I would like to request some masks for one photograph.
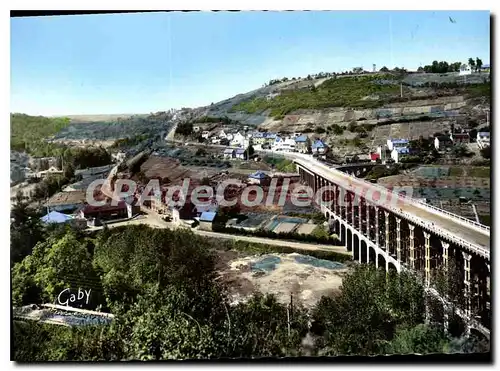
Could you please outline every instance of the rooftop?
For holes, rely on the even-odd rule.
[[[57,193],[50,198],[47,202],[48,207],[49,206],[64,205],[85,203],[86,197],[86,192],[82,191],[72,191],[70,192],[61,192]]]
[[[73,219],[73,217],[56,211],[52,211],[50,212],[40,219],[43,223],[63,223]]]
[[[320,140],[319,139],[315,141],[312,145],[313,148],[322,148],[326,147],[326,144]]]
[[[115,206],[111,204],[111,199],[108,199],[104,205],[100,206],[95,206],[87,204],[82,209],[83,213],[100,212],[106,212],[122,210],[127,207],[126,206],[126,202],[124,201],[118,201]]]
[[[297,142],[306,142],[308,138],[306,135],[302,135],[295,138],[296,143]]]
[[[436,139],[437,139],[441,142],[450,142],[452,141],[450,137],[449,136],[441,135],[442,136],[437,136]]]
[[[254,173],[250,175],[249,174],[249,178],[259,179],[263,179],[269,177],[267,174],[261,171],[258,171]]]
[[[206,221],[211,222],[215,219],[216,213],[217,212],[210,212],[206,211],[208,212],[203,212],[200,217],[200,221]]]
[[[410,153],[410,152],[409,148],[405,147],[401,147],[393,149],[395,150],[400,154],[406,154]]]

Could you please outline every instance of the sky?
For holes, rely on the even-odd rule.
[[[11,18],[11,111],[30,114],[55,115],[145,113],[163,111],[173,108],[204,106],[258,88],[273,78],[297,77],[319,72],[342,72],[359,66],[371,71],[374,63],[379,70],[382,66],[415,69],[438,60],[467,62],[469,57],[479,57],[485,65],[490,62],[490,14],[486,11],[299,11],[291,12],[173,12]]]

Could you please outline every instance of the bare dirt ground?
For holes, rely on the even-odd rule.
[[[307,307],[313,306],[323,296],[329,296],[338,291],[342,283],[342,278],[349,269],[344,266],[338,269],[330,269],[297,262],[295,258],[301,254],[272,254],[261,256],[252,256],[242,257],[239,253],[231,252],[232,256],[227,256],[221,260],[220,269],[220,278],[230,286],[230,294],[234,302],[245,301],[248,296],[255,292],[260,292],[264,294],[274,294],[281,303],[289,303],[291,293],[296,301],[297,300]],[[255,263],[266,257],[277,257],[281,260],[273,270],[267,272],[252,270],[252,263]]]

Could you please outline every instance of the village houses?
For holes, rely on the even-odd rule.
[[[305,135],[295,136],[295,149],[297,152],[304,153],[309,153],[311,144],[309,138]]]

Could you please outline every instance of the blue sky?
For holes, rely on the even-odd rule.
[[[326,11],[322,12],[233,12],[149,13],[21,18],[11,19],[11,111],[47,115],[82,114],[145,113],[183,107],[194,107],[208,104],[257,88],[272,78],[296,77],[318,72],[337,72],[359,66],[371,71],[372,65],[415,69],[434,60],[465,61],[470,57],[480,57],[485,64],[490,62],[490,38],[489,11]],[[449,16],[457,22],[451,24]]]

